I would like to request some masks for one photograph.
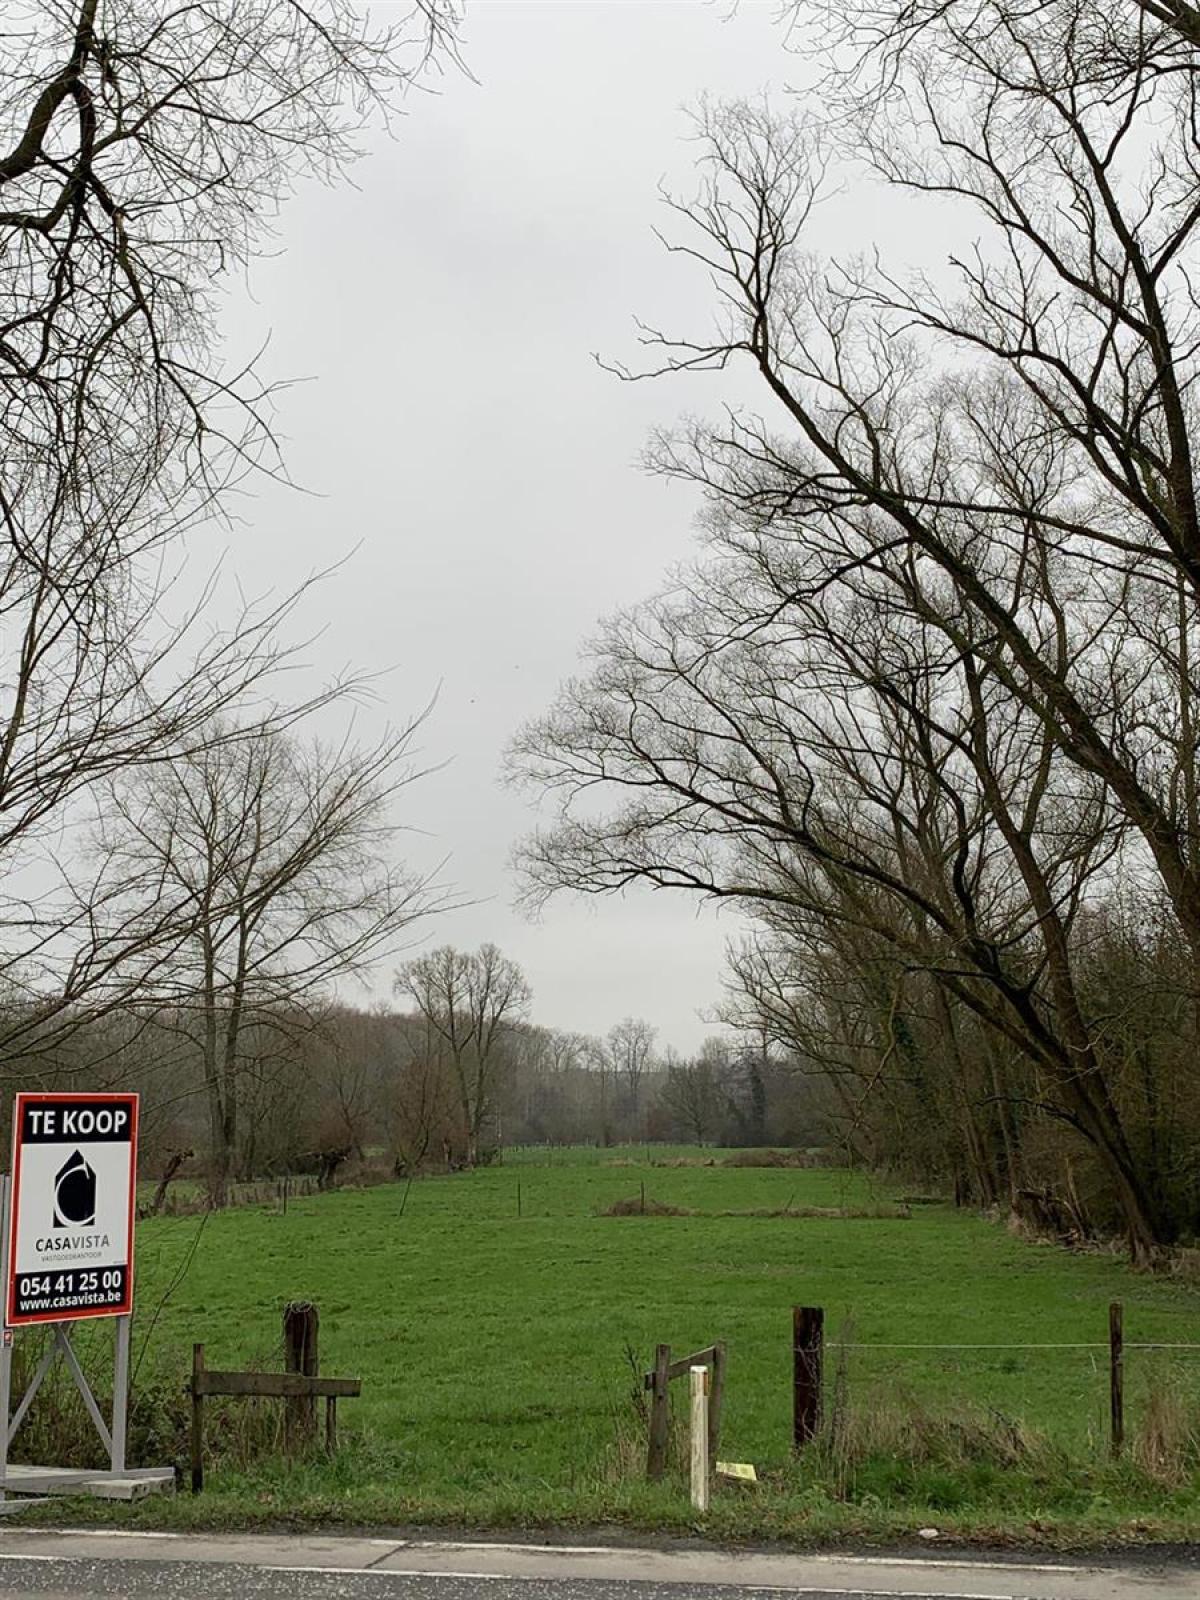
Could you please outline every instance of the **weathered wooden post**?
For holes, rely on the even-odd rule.
[[[669,1344],[657,1344],[652,1378],[647,1465],[647,1477],[651,1480],[661,1479],[665,1472],[669,1429],[669,1372],[671,1361],[671,1348]]]
[[[719,1450],[721,1417],[726,1368],[726,1346],[722,1340],[714,1344],[711,1368],[711,1385],[709,1399],[708,1444],[710,1468],[715,1468]]]
[[[793,1307],[793,1449],[798,1451],[815,1437],[820,1424],[823,1374],[823,1307]]]
[[[1111,1302],[1109,1309],[1110,1374],[1110,1446],[1112,1457],[1118,1457],[1122,1453],[1124,1441],[1123,1366],[1123,1307],[1121,1302]]]
[[[695,1365],[690,1368],[691,1411],[690,1452],[691,1505],[701,1513],[708,1511],[710,1482],[708,1439],[709,1417],[709,1369],[707,1365]]]
[[[196,1342],[193,1346],[193,1361],[191,1395],[192,1404],[190,1445],[191,1467],[191,1492],[197,1494],[203,1491],[203,1397],[197,1380],[205,1368],[204,1345]]]
[[[309,1302],[291,1302],[285,1306],[283,1316],[284,1363],[286,1371],[316,1378],[319,1371],[318,1336],[319,1332],[319,1316],[316,1306]],[[298,1396],[285,1401],[285,1437],[289,1447],[313,1437],[316,1417],[315,1401],[312,1396]]]

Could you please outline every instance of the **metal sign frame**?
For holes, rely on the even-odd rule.
[[[24,1325],[51,1328],[54,1335],[16,1409],[12,1411],[12,1360],[16,1329],[6,1325],[0,1331],[0,1502],[4,1502],[10,1481],[9,1456],[11,1444],[43,1382],[59,1355],[63,1358],[110,1460],[109,1473],[81,1471],[78,1477],[89,1480],[125,1476],[126,1438],[128,1404],[131,1313],[104,1313],[115,1321],[113,1388],[111,1423],[105,1420],[69,1339],[71,1322],[79,1320],[77,1316],[50,1323],[43,1322]],[[0,1176],[0,1271],[8,1284],[10,1241],[10,1210],[13,1186],[11,1178]]]

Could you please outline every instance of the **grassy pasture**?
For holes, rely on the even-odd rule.
[[[750,1536],[896,1535],[923,1526],[1051,1539],[1200,1533],[1200,1480],[1184,1449],[1159,1471],[1140,1434],[1129,1464],[1106,1463],[1107,1354],[1101,1349],[869,1350],[873,1344],[1103,1344],[1110,1299],[1124,1300],[1127,1341],[1200,1342],[1200,1292],[1129,1272],[1118,1259],[1026,1244],[986,1221],[942,1205],[913,1205],[909,1218],[721,1215],[800,1208],[881,1208],[902,1194],[848,1172],[671,1164],[715,1153],[657,1149],[519,1152],[477,1173],[293,1200],[285,1217],[268,1208],[235,1210],[201,1219],[163,1218],[140,1227],[137,1349],[166,1289],[196,1246],[186,1274],[158,1310],[141,1381],[177,1395],[197,1339],[213,1367],[276,1361],[281,1303],[308,1297],[320,1306],[322,1370],[364,1378],[364,1398],[342,1404],[343,1449],[334,1463],[247,1465],[217,1458],[205,1497],[136,1510],[141,1521],[277,1520],[286,1516],[360,1523],[417,1521],[503,1525],[618,1520],[637,1527],[692,1527],[682,1474],[657,1487],[641,1483],[630,1350],[644,1368],[658,1339],[681,1353],[724,1337],[730,1350],[723,1455],[754,1462],[766,1479],[759,1491],[719,1489],[706,1528]],[[853,1333],[844,1369],[852,1422],[801,1465],[789,1462],[790,1306],[823,1304],[830,1334]],[[1169,1399],[1160,1434],[1200,1415],[1200,1353],[1130,1353],[1127,1381],[1132,1432]],[[645,1183],[647,1197],[694,1215],[610,1217],[598,1214]]]

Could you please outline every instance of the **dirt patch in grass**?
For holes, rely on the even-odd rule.
[[[671,1205],[639,1195],[617,1200],[597,1210],[597,1215],[611,1217],[650,1216],[658,1217],[733,1218],[843,1220],[911,1220],[911,1212],[903,1206],[888,1205],[848,1207],[788,1206],[780,1208],[759,1208],[706,1210]]]
[[[803,1206],[797,1207],[740,1209],[698,1214],[727,1217],[778,1218],[836,1220],[911,1220],[912,1212],[905,1206],[885,1204],[874,1206],[825,1207]]]
[[[658,1201],[650,1197],[642,1197],[641,1195],[617,1200],[598,1211],[598,1215],[613,1217],[648,1216],[660,1217],[665,1216],[691,1216],[699,1214],[687,1208],[669,1205]]]
[[[745,1168],[810,1168],[821,1164],[808,1150],[796,1149],[755,1148],[737,1151],[724,1158],[721,1164],[726,1167]]]
[[[652,1157],[647,1160],[638,1160],[622,1157],[606,1159],[600,1163],[603,1167],[618,1168],[635,1168],[647,1166],[660,1169],[711,1168],[719,1165],[715,1157],[687,1156],[674,1156],[670,1157]]]

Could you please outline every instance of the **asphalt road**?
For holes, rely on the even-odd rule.
[[[779,1590],[750,1590],[591,1580],[521,1579],[492,1580],[466,1576],[437,1578],[386,1573],[325,1573],[267,1570],[228,1564],[220,1566],[114,1561],[13,1562],[0,1576],[0,1595],[48,1600],[81,1600],[85,1595],[125,1600],[275,1600],[724,1600],[735,1595],[740,1600],[779,1600]],[[879,1600],[890,1592],[876,1589],[791,1590],[796,1600]],[[945,1600],[945,1596],[924,1595],[918,1600]],[[956,1600],[975,1600],[964,1594]]]
[[[576,1547],[407,1541],[398,1539],[156,1535],[9,1529],[0,1529],[0,1600],[231,1600],[781,1600],[1004,1600],[1200,1600],[1200,1567],[1185,1558],[1108,1566],[884,1557],[861,1559],[768,1552]]]

